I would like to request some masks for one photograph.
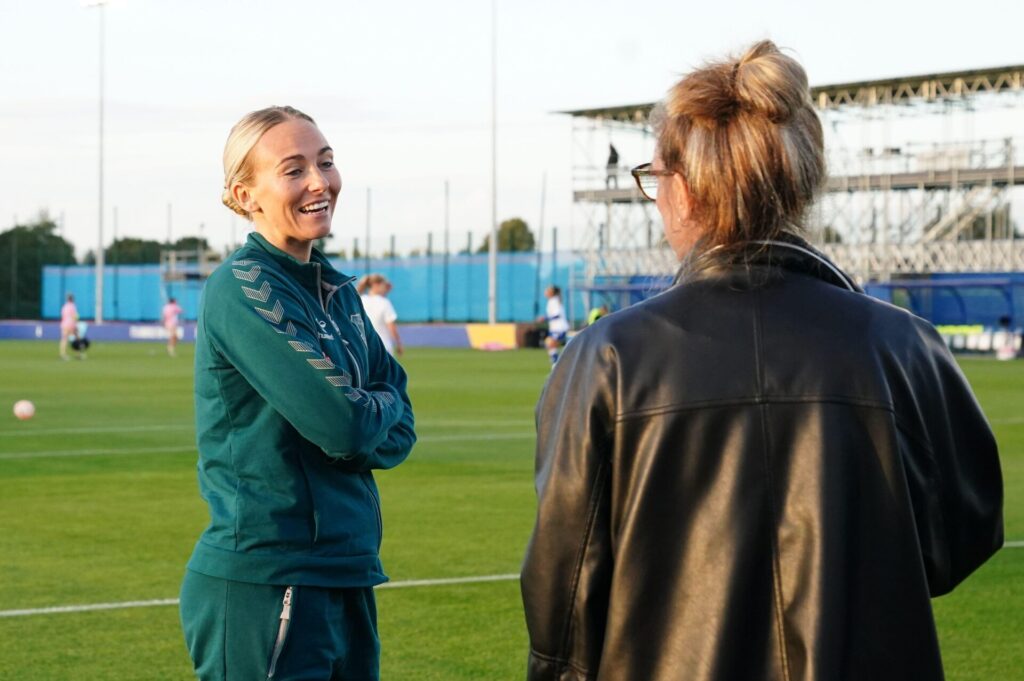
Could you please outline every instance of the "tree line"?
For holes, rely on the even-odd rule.
[[[61,236],[56,222],[45,212],[41,212],[36,218],[23,224],[17,224],[0,234],[0,298],[0,316],[11,318],[38,318],[41,296],[43,267],[47,265],[95,264],[95,251],[86,251],[80,263],[76,257],[73,244]],[[184,236],[170,244],[130,237],[117,239],[104,250],[105,262],[109,264],[151,264],[160,262],[160,252],[166,250],[193,250],[210,248],[207,241],[202,237]]]
[[[0,234],[0,317],[17,318],[36,318],[39,314],[42,285],[42,273],[44,265],[58,265],[95,264],[96,256],[94,250],[87,251],[79,262],[76,258],[73,244],[61,236],[56,222],[45,211],[25,224],[17,224]],[[171,250],[184,251],[209,250],[209,245],[205,237],[183,236],[172,243],[129,237],[118,238],[103,250],[106,265],[159,264],[162,251]],[[532,252],[537,244],[526,222],[519,218],[512,218],[501,223],[498,232],[498,250],[502,252]],[[489,235],[475,252],[487,253],[490,245]],[[343,250],[327,254],[347,259],[350,255]],[[352,259],[360,259],[366,256],[358,251],[351,254]],[[383,257],[397,257],[396,253],[384,253]],[[415,250],[409,255],[421,255],[422,251]],[[322,240],[317,244],[323,251],[325,245]]]

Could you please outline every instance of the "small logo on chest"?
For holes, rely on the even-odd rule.
[[[328,333],[327,326],[327,322],[322,320],[317,320],[320,330],[318,333],[320,339],[330,340],[334,340],[334,336]]]

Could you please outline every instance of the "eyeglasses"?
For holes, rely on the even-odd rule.
[[[658,181],[658,177],[667,177],[676,174],[674,171],[653,169],[651,163],[644,163],[632,169],[631,173],[640,191],[645,198],[653,201],[657,199]]]

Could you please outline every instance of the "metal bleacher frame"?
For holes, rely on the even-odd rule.
[[[850,149],[828,148],[830,176],[819,200],[807,215],[806,224],[811,240],[863,283],[938,272],[1024,272],[1024,243],[1012,220],[1013,187],[1024,185],[1024,167],[1021,163],[1024,129],[1022,124],[1011,137]],[[661,242],[661,224],[656,208],[637,192],[627,167],[607,167],[604,156],[610,139],[652,153],[655,140],[647,119],[655,103],[561,111],[573,118],[573,239],[582,256],[582,270],[573,273],[572,287],[583,294],[589,307],[606,301],[617,307],[657,290],[650,282],[669,281],[676,268],[675,258]],[[1024,111],[1024,65],[844,83],[812,87],[809,92],[826,129],[867,120],[973,111],[980,107],[1008,107]]]

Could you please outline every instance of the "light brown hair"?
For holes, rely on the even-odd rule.
[[[291,119],[299,118],[316,125],[315,121],[308,115],[290,106],[273,106],[248,113],[232,127],[225,145],[223,156],[224,182],[222,201],[229,209],[247,219],[251,219],[251,215],[235,201],[230,189],[237,182],[247,183],[252,181],[254,170],[252,156],[252,150],[267,131],[279,124]]]
[[[769,40],[754,43],[741,57],[707,63],[678,82],[652,114],[651,121],[657,135],[658,153],[666,168],[681,174],[694,201],[695,217],[704,230],[700,238],[706,247],[736,245],[749,240],[771,239],[786,229],[799,228],[802,217],[826,177],[822,127],[811,102],[806,73],[798,61],[784,54]]]
[[[378,273],[370,273],[361,278],[357,284],[356,288],[358,293],[362,295],[373,286],[382,283],[389,283],[386,277]]]

